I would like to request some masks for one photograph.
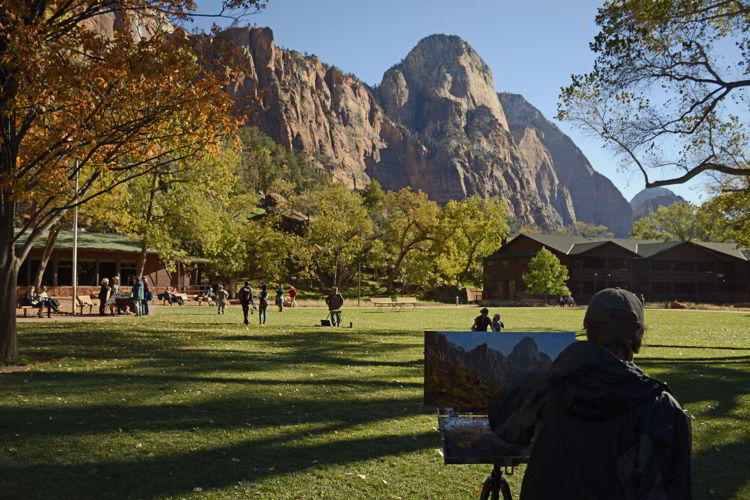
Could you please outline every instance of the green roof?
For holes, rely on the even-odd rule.
[[[610,243],[621,247],[643,258],[648,258],[680,245],[686,244],[698,246],[726,256],[745,261],[750,261],[750,249],[738,248],[735,243],[666,241],[614,238],[590,238],[579,236],[575,236],[551,234],[520,233],[512,241],[519,237],[524,236],[560,253],[567,255],[576,255],[585,253],[597,247]],[[487,258],[497,256],[506,256],[499,250]]]
[[[78,235],[78,246],[79,250],[91,250],[115,252],[139,253],[141,250],[141,242],[125,235],[109,233],[88,232],[79,230]],[[63,249],[72,249],[74,236],[73,231],[69,230],[61,230],[57,237],[56,248]],[[34,242],[33,246],[38,248],[46,245],[48,234],[44,233]],[[150,250],[148,253],[157,253]]]

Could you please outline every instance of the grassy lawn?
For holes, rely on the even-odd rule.
[[[247,329],[240,324],[241,310],[235,306],[223,318],[207,307],[158,308],[152,317],[69,323],[34,322],[19,325],[22,355],[51,361],[34,365],[30,371],[0,374],[0,485],[3,498],[395,498],[475,498],[490,466],[442,465],[434,410],[422,408],[422,330],[465,330],[477,314],[477,309],[422,309],[403,312],[345,311],[344,323],[354,322],[354,328],[331,329],[313,326],[326,316],[323,310],[270,311],[269,325]],[[750,313],[648,311],[647,347],[635,361],[649,373],[668,382],[676,396],[693,414],[693,458],[694,498],[750,498]],[[500,309],[508,330],[545,331],[580,330],[583,310]],[[510,479],[514,494],[518,493],[522,468]]]

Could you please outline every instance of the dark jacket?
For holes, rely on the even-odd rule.
[[[548,373],[532,375],[497,395],[490,407],[490,426],[503,440],[522,445],[534,440],[521,491],[521,500],[564,499],[666,500],[691,498],[691,480],[690,461],[691,441],[688,417],[663,383],[648,376],[632,363],[622,362],[599,345],[589,342],[576,342],[564,350],[553,363]]]
[[[344,300],[343,296],[339,293],[331,293],[327,296],[326,300],[329,310],[333,311],[338,310],[343,306]]]

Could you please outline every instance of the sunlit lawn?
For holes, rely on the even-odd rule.
[[[462,308],[424,309],[405,311],[344,311],[344,324],[355,323],[352,330],[315,327],[325,316],[323,309],[270,312],[269,325],[247,329],[240,323],[240,309],[235,306],[223,318],[207,307],[158,308],[152,317],[69,323],[36,322],[20,324],[20,343],[23,356],[53,361],[35,364],[30,371],[0,374],[0,497],[7,498],[447,498],[474,498],[490,466],[442,465],[434,410],[422,408],[422,330],[466,330],[478,310]],[[667,381],[678,399],[692,412],[694,498],[750,498],[750,314],[682,311],[648,311],[648,346],[636,360],[646,371]],[[500,309],[508,330],[580,330],[583,310],[538,309]],[[514,494],[518,493],[522,469],[511,478]]]

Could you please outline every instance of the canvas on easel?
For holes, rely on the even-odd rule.
[[[575,341],[575,332],[506,332],[498,333],[476,332],[425,332],[424,405],[437,407],[445,463],[505,463],[510,466],[524,462],[530,451],[502,442],[489,428],[486,411],[492,397],[506,386],[533,372],[546,371],[562,350]]]

